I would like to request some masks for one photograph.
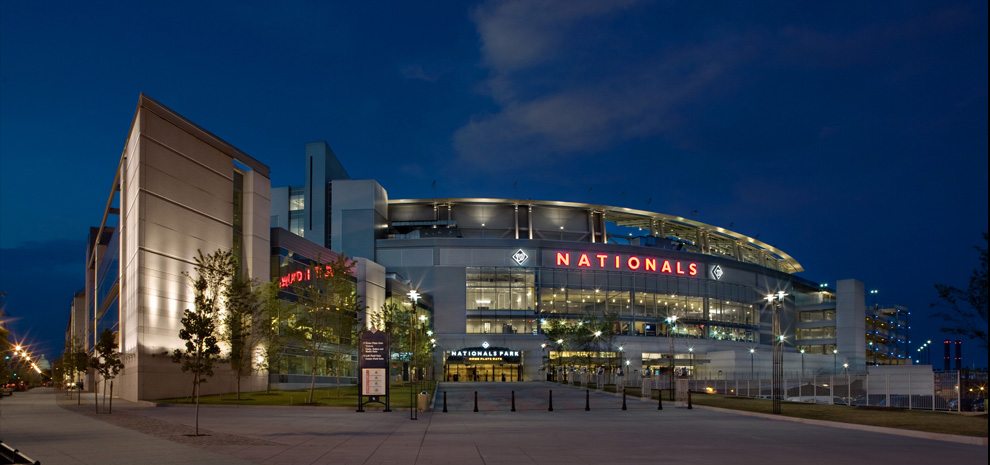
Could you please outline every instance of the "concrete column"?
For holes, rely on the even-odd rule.
[[[865,314],[866,310],[864,286],[862,282],[852,279],[846,279],[837,281],[836,304],[836,341],[838,352],[838,366],[841,367],[844,362],[849,363],[849,369],[851,373],[862,373],[866,370],[865,357]]]

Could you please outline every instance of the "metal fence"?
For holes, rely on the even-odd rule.
[[[850,374],[802,376],[784,376],[782,383],[783,401],[836,405],[944,411],[986,411],[986,397],[987,372],[952,371],[927,373],[923,375],[907,371],[903,373],[863,375]],[[722,379],[686,379],[691,391],[744,397],[771,399],[772,393],[771,379],[762,376],[755,379],[744,378]],[[634,377],[616,381],[630,387],[638,386],[644,394],[655,389],[671,389],[670,377],[656,376],[652,377]]]

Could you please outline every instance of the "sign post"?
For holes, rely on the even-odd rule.
[[[379,403],[385,406],[384,412],[390,412],[389,383],[388,368],[390,349],[390,342],[388,334],[374,330],[362,331],[359,335],[359,345],[358,349],[359,361],[358,391],[358,407],[357,412],[364,412],[364,405],[368,403]],[[367,402],[363,399],[367,397]]]

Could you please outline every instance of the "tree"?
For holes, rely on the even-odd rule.
[[[241,378],[254,371],[253,355],[257,340],[261,333],[262,318],[258,295],[252,288],[251,282],[244,277],[236,276],[231,281],[225,292],[227,307],[227,311],[223,319],[223,326],[222,337],[230,346],[229,360],[230,366],[236,377],[236,396],[240,401],[241,387]]]
[[[348,358],[356,343],[357,317],[359,306],[354,283],[351,278],[354,263],[342,255],[324,266],[319,260],[307,270],[310,280],[296,285],[298,304],[296,310],[290,318],[287,325],[293,336],[303,347],[310,358],[310,368],[311,380],[307,403],[314,403],[315,383],[320,355],[326,355],[329,363],[328,370],[337,371],[342,360],[331,353],[346,350]]]
[[[401,304],[389,299],[381,308],[380,312],[372,318],[372,326],[383,329],[390,336],[391,359],[403,359],[409,362],[411,374],[417,367],[426,368],[432,361],[432,344],[423,332],[423,325],[418,321],[416,308],[412,305],[406,305],[409,301],[402,302]]]
[[[81,393],[84,386],[79,376],[88,370],[89,366],[89,354],[83,349],[81,344],[77,339],[73,338],[63,354],[62,358],[64,362],[64,369],[68,377],[73,381],[77,394],[77,405],[81,405]]]
[[[266,372],[266,393],[270,393],[272,371],[277,371],[283,357],[286,343],[286,332],[283,327],[287,316],[286,304],[279,296],[281,288],[277,280],[260,286],[256,291],[259,304],[259,324],[255,326],[258,342],[261,346],[261,359],[256,363],[256,368]]]
[[[988,336],[987,332],[988,324],[988,264],[987,249],[988,233],[983,232],[984,243],[983,247],[974,247],[978,252],[979,265],[972,272],[967,289],[963,290],[950,285],[942,284],[934,284],[939,300],[931,306],[938,309],[934,315],[943,319],[942,331],[970,338],[980,344],[985,350],[988,346]]]
[[[194,310],[184,309],[179,337],[185,341],[184,349],[175,349],[172,354],[172,362],[180,364],[181,371],[193,374],[193,394],[195,401],[195,435],[199,435],[198,424],[200,397],[200,385],[213,375],[213,368],[221,353],[217,335],[217,317],[222,305],[221,301],[234,274],[234,261],[230,251],[219,250],[205,257],[199,250],[195,262],[196,277],[187,276],[192,282],[194,290]]]
[[[123,368],[123,365],[118,348],[117,338],[115,333],[108,329],[105,329],[100,335],[92,357],[91,357],[88,364],[100,374],[104,381],[104,404],[106,404],[107,383],[109,382],[109,393],[110,401],[108,413],[112,413],[112,399],[113,381]],[[98,402],[94,399],[94,403],[97,404],[96,412],[99,412]]]

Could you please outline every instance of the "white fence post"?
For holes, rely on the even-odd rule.
[[[908,407],[910,411],[913,407],[913,387],[911,383],[911,374],[909,370],[907,373],[908,384],[907,382],[908,390]]]

